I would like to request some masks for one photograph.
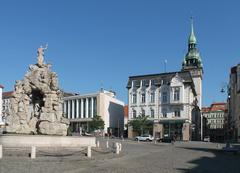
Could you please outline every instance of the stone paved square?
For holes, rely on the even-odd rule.
[[[169,143],[160,143],[154,144],[154,142],[139,142],[128,140],[123,141],[110,139],[109,146],[112,146],[115,141],[122,142],[122,152],[118,155],[105,149],[106,140],[100,138],[100,149],[94,147],[92,154],[92,158],[88,159],[85,155],[85,149],[58,149],[43,151],[38,150],[36,159],[32,160],[28,157],[28,153],[27,149],[23,150],[14,150],[6,149],[3,151],[5,155],[0,161],[0,173],[37,173],[41,172],[48,173],[80,173],[78,172],[89,173],[95,172],[102,173],[125,173],[129,172],[138,173],[202,173],[238,173],[240,168],[239,162],[240,160],[240,154],[224,153],[218,148],[224,145],[223,144],[196,142],[177,142],[173,145]]]

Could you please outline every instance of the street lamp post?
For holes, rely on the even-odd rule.
[[[220,92],[223,93],[225,93],[226,91],[227,95],[228,111],[227,120],[226,131],[227,129],[226,138],[226,147],[229,147],[230,145],[230,138],[229,134],[230,130],[230,119],[231,111],[231,107],[230,100],[231,102],[230,98],[231,100],[230,95],[231,95],[230,91],[230,87],[229,84],[225,83],[223,87],[222,87]]]

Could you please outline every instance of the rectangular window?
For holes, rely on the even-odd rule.
[[[151,109],[151,117],[154,118],[154,109]]]
[[[155,94],[156,93],[152,92],[151,91],[150,98],[151,103],[154,103],[155,101]]]
[[[145,110],[143,108],[142,113],[142,117],[145,117]]]
[[[168,117],[167,116],[167,111],[164,109],[162,112],[164,118]]]
[[[142,80],[142,86],[146,86],[147,81],[146,80]]]
[[[146,100],[145,93],[142,93],[142,99],[141,97],[142,101],[141,99],[142,103],[145,103]]]
[[[180,89],[178,88],[174,88],[174,101],[179,101],[180,99]]]
[[[163,85],[167,85],[167,80],[165,79],[163,79],[162,82]]]
[[[136,110],[133,110],[133,118],[136,118],[137,115]]]
[[[137,94],[135,92],[132,96],[132,103],[135,104],[137,103]]]
[[[163,103],[167,103],[167,92],[163,92],[162,95],[162,101]]]
[[[155,81],[153,80],[151,80],[151,86],[155,85]]]
[[[175,117],[180,117],[180,110],[175,110],[174,113]]]

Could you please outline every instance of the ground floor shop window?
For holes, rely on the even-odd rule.
[[[182,140],[182,131],[183,123],[165,123],[167,124],[163,124],[164,137],[167,138],[172,138],[170,139],[175,138],[177,140]]]

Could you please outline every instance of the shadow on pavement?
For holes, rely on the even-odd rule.
[[[209,152],[214,154],[214,157],[201,157],[197,159],[191,161],[187,163],[190,163],[196,165],[195,167],[188,169],[184,169],[180,168],[176,169],[182,173],[240,173],[240,154],[228,153],[223,152],[222,150],[214,149],[201,148],[177,147],[178,148],[182,148],[182,149],[198,151]]]

